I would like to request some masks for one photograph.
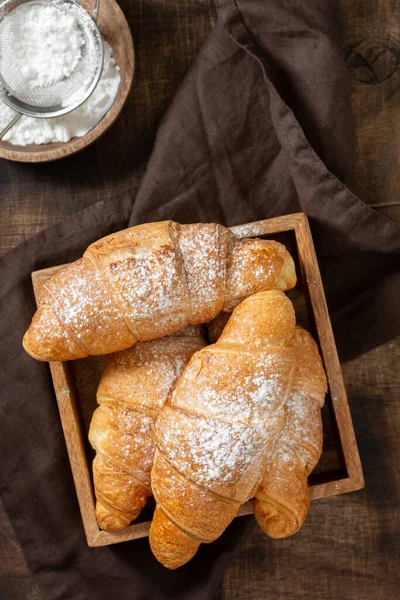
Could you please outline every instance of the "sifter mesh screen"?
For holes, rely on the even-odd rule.
[[[71,106],[79,105],[91,92],[101,73],[103,58],[103,51],[101,38],[97,27],[90,15],[78,4],[72,0],[14,0],[3,5],[0,16],[0,84],[2,88],[4,100],[13,108],[17,109],[26,114],[45,111],[56,112],[68,112]],[[81,57],[71,74],[67,77],[44,86],[32,86],[29,80],[22,74],[14,55],[12,40],[18,33],[30,7],[39,5],[44,6],[54,6],[63,11],[67,11],[75,17],[84,41],[81,47]]]

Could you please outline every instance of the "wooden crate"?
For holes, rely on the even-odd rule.
[[[362,488],[364,484],[361,464],[345,390],[313,243],[307,218],[304,212],[233,227],[232,231],[238,237],[252,237],[273,238],[285,244],[295,260],[298,278],[297,286],[287,294],[295,306],[297,321],[311,331],[318,341],[327,375],[329,389],[322,413],[324,433],[323,453],[319,462],[309,479],[311,499],[333,496]],[[91,471],[93,452],[87,440],[87,434],[92,414],[96,406],[96,392],[105,357],[89,357],[81,360],[50,363],[50,368],[84,527],[89,546],[102,546],[147,536],[154,505],[151,501],[133,524],[117,532],[106,532],[99,529],[95,515],[95,501]],[[37,302],[39,302],[42,283],[57,272],[62,266],[57,266],[32,273],[33,286]],[[238,516],[246,515],[252,512],[252,501],[241,506]]]

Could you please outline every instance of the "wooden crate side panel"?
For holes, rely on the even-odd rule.
[[[236,236],[240,238],[247,237],[252,237],[260,235],[268,235],[292,230],[296,228],[303,218],[304,213],[295,213],[286,215],[269,219],[231,227],[230,229],[234,234]]]
[[[80,419],[75,390],[68,372],[68,363],[60,362],[51,362],[49,364],[59,411],[68,454],[85,532],[89,545],[97,537],[99,530],[95,515],[95,503],[92,486],[91,474],[87,463]],[[52,267],[52,268],[33,273],[32,277],[35,299],[39,300],[42,283],[63,267]]]
[[[344,458],[349,477],[355,487],[351,489],[361,489],[364,485],[361,462],[356,441],[338,356],[322,283],[317,259],[307,218],[305,214],[295,231],[298,242],[298,250],[300,259],[305,275],[308,288],[324,362],[329,384],[334,412],[342,445]]]

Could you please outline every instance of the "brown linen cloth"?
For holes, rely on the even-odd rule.
[[[217,221],[229,225],[304,210],[310,218],[342,358],[354,355],[395,335],[399,330],[399,228],[354,197],[341,182],[350,171],[352,139],[347,81],[340,51],[339,4],[297,0],[281,0],[236,2],[228,0],[217,3],[221,24],[217,24],[185,80],[160,127],[148,167],[140,188],[92,207],[20,246],[1,260],[1,351],[2,363],[0,455],[2,459],[1,496],[30,567],[46,599],[103,600],[113,597],[123,600],[155,598],[210,599],[231,553],[251,528],[252,518],[237,519],[217,542],[201,548],[195,559],[177,572],[166,571],[152,558],[146,539],[92,550],[86,545],[48,367],[31,359],[23,350],[20,342],[35,309],[30,279],[30,271],[76,259],[90,242],[111,232],[139,222],[171,218],[182,222]]]

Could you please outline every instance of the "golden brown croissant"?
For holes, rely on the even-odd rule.
[[[137,226],[106,237],[89,246],[82,258],[59,272],[44,284],[40,305],[24,338],[24,348],[35,358],[42,360],[67,360],[93,355],[112,353],[130,347],[137,341],[144,341],[168,335],[190,324],[203,323],[213,318],[222,310],[231,310],[244,298],[254,293],[268,289],[287,290],[295,285],[296,279],[293,261],[285,247],[277,242],[257,239],[237,239],[228,229],[216,224],[179,225],[170,221]]]
[[[286,537],[295,533],[304,522],[309,506],[309,491],[307,478],[317,463],[321,455],[323,438],[321,412],[327,387],[326,378],[316,344],[309,333],[300,327],[296,327],[295,334],[290,343],[296,351],[296,367],[289,397],[286,406],[285,425],[274,449],[266,459],[263,480],[256,493],[253,504],[255,517],[263,531],[273,538]]]
[[[295,328],[295,314],[290,300],[280,291],[267,291],[247,298],[234,311],[217,343],[201,350],[193,356],[178,382],[168,404],[164,407],[153,429],[156,448],[151,476],[153,493],[157,504],[150,531],[150,544],[157,559],[168,568],[174,569],[186,563],[195,554],[201,542],[209,543],[219,537],[238,512],[240,505],[256,495],[271,454],[285,424],[286,404],[296,386],[301,390],[301,366],[297,365],[299,339],[303,340],[303,333]],[[320,367],[320,357],[314,353],[313,358],[316,362],[315,387],[324,395],[325,377]],[[319,426],[319,413],[316,417]]]
[[[182,331],[160,339],[136,344],[133,348],[110,355],[100,381],[97,396],[99,406],[93,415],[89,433],[90,442],[97,453],[93,463],[93,470],[96,498],[96,514],[99,526],[107,531],[125,527],[137,517],[151,493],[150,473],[154,452],[150,429],[182,371],[193,354],[205,345],[199,326],[190,326]]]

